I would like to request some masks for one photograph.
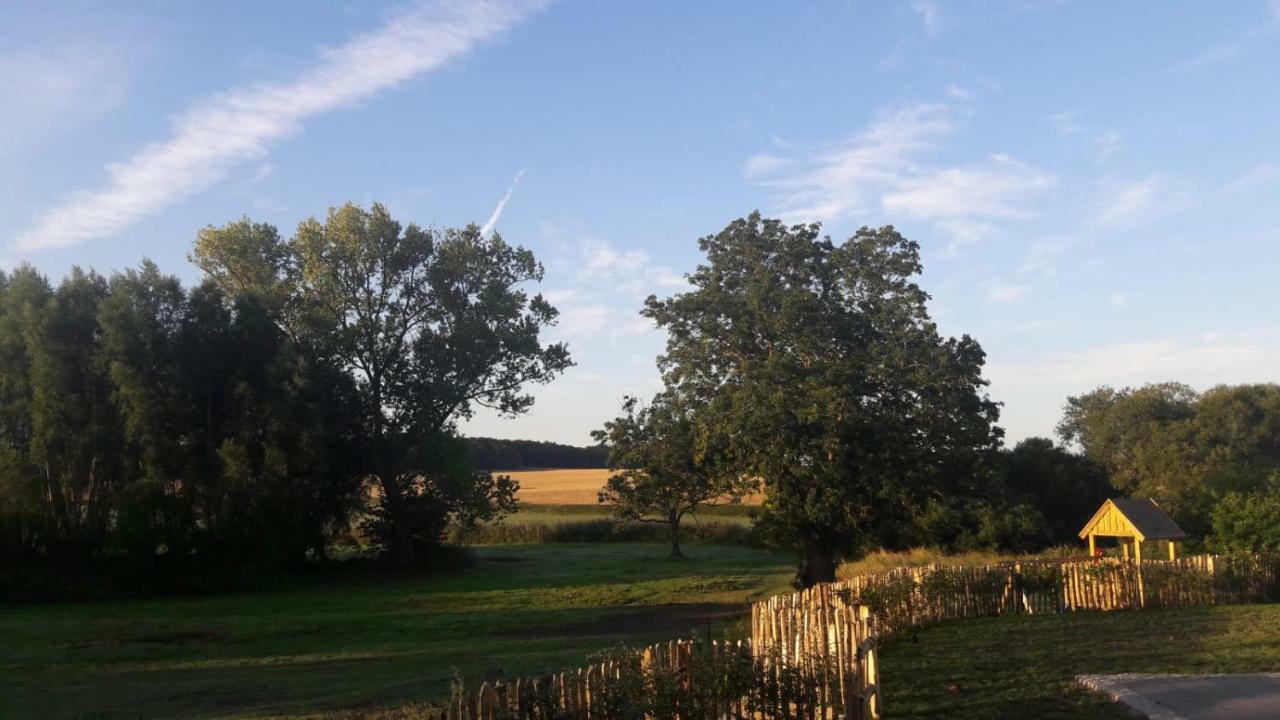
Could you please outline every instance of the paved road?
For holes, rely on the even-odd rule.
[[[1280,720],[1280,673],[1259,673],[1254,674],[1198,675],[1170,675],[1136,674],[1078,676],[1077,680],[1085,686],[1108,695],[1127,706],[1140,716],[1156,720]]]

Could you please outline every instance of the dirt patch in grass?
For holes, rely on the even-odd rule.
[[[667,637],[687,637],[693,632],[705,633],[707,629],[726,621],[736,620],[747,612],[748,605],[735,603],[683,603],[633,607],[607,612],[581,621],[546,627],[529,629],[528,635],[532,637],[596,637],[619,636],[633,637],[651,635]]]

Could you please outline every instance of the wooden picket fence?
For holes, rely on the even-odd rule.
[[[1114,558],[1030,561],[971,567],[926,566],[896,569],[885,573],[857,576],[831,583],[833,591],[846,595],[851,603],[868,605],[879,621],[881,633],[889,634],[898,630],[947,619],[1014,614],[1025,614],[1087,610],[1106,610],[1280,601],[1280,557],[1199,555],[1172,560],[1133,560]]]
[[[444,720],[609,720],[610,684],[636,681],[637,668],[672,673],[686,688],[697,682],[710,683],[701,694],[711,705],[674,713],[685,720],[863,720],[883,717],[877,645],[882,638],[905,629],[948,619],[1004,615],[1280,601],[1280,557],[1235,557],[1203,555],[1170,560],[1134,560],[1112,558],[1030,561],[971,567],[924,566],[899,568],[885,573],[862,575],[759,601],[751,606],[751,640],[705,643],[674,641],[641,649],[627,662],[608,660],[568,672],[506,682],[486,683],[476,692],[462,693],[439,715]],[[705,654],[714,659],[738,658],[753,664],[757,679],[763,667],[764,685],[781,686],[784,676],[802,675],[812,693],[799,700],[784,699],[771,710],[761,710],[758,694],[697,674],[695,667]]]
[[[615,657],[574,670],[537,677],[485,683],[475,692],[458,691],[449,705],[434,716],[442,720],[608,720],[613,717],[632,717],[630,709],[614,707],[626,695],[616,692],[629,683],[631,692],[655,692],[655,688],[644,686],[644,678],[663,673],[683,689],[692,689],[699,682],[698,702],[691,707],[673,708],[674,716],[691,720],[772,720],[779,717],[794,720],[862,720],[860,709],[848,714],[842,701],[844,688],[855,686],[861,678],[853,673],[866,665],[852,660],[839,665],[817,661],[817,657],[785,654],[774,643],[755,650],[751,640],[701,642],[680,640],[649,646],[621,658]],[[866,648],[873,642],[869,614],[856,612],[842,616],[862,625],[850,638],[849,649]],[[734,681],[726,667],[749,668]],[[750,681],[750,687],[742,686],[743,679]]]
[[[820,686],[825,706],[831,714],[822,717],[855,719],[880,717],[881,709],[877,655],[878,632],[876,619],[869,607],[853,602],[848,594],[839,592],[833,584],[823,584],[791,594],[775,596],[753,604],[751,615],[752,644],[757,652],[768,653],[790,665],[803,668],[813,676],[821,678]]]

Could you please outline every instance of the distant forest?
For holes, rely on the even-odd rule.
[[[484,470],[511,470],[530,467],[551,468],[604,468],[609,450],[603,445],[580,447],[542,441],[516,440],[476,437],[466,439],[468,445],[473,467]]]

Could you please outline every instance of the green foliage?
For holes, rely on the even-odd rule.
[[[244,220],[200,232],[191,259],[232,296],[257,295],[275,309],[282,327],[306,350],[346,373],[355,380],[359,423],[367,445],[360,471],[379,484],[381,506],[377,516],[382,544],[403,562],[410,562],[424,543],[436,543],[449,515],[486,495],[501,501],[504,492],[496,484],[492,493],[470,489],[460,473],[441,469],[429,451],[453,434],[457,420],[469,417],[478,404],[511,416],[525,412],[534,402],[526,387],[550,381],[572,364],[565,344],[541,345],[538,333],[555,322],[557,312],[541,295],[527,296],[524,285],[542,280],[543,270],[528,250],[506,244],[497,233],[484,238],[477,227],[437,230],[399,224],[381,204],[366,209],[350,204],[331,209],[323,222],[308,218],[287,241],[273,227]]]
[[[1265,493],[1269,478],[1280,471],[1280,385],[1264,384],[1215,387],[1201,394],[1177,382],[1116,390],[1106,387],[1070,399],[1058,432],[1064,441],[1080,447],[1086,458],[1106,468],[1119,495],[1156,498],[1191,535],[1206,535],[1215,528],[1215,504],[1233,493],[1246,497]]]
[[[615,514],[621,519],[664,522],[669,526],[672,556],[680,556],[680,528],[683,517],[717,501],[740,502],[741,495],[750,488],[740,475],[715,467],[697,447],[694,407],[676,392],[670,390],[657,394],[649,405],[641,407],[637,398],[627,398],[623,414],[593,433],[593,438],[609,447],[608,466],[613,473],[599,494],[599,502],[611,504]]]
[[[469,449],[473,466],[479,469],[494,471],[530,468],[599,468],[606,466],[608,449],[601,445],[580,447],[551,442],[477,437],[466,437],[466,442]]]
[[[106,278],[74,268],[55,289],[29,266],[0,276],[0,554],[6,587],[56,587],[67,572],[160,578],[239,577],[246,566],[273,566],[324,556],[330,539],[349,530],[367,477],[379,479],[384,503],[367,525],[381,546],[408,553],[438,545],[448,526],[485,522],[513,509],[516,485],[507,477],[472,471],[466,447],[453,438],[454,423],[480,403],[516,415],[533,402],[522,387],[549,380],[570,363],[564,345],[541,346],[537,333],[555,319],[555,310],[539,296],[529,298],[521,288],[543,272],[530,253],[474,229],[431,231],[401,227],[378,205],[370,211],[349,205],[332,211],[324,224],[308,219],[287,242],[270,226],[241,222],[201,232],[193,255],[209,278],[191,291],[149,262]]]
[[[358,477],[346,464],[351,454],[350,381],[303,359],[254,298],[228,299],[211,285],[188,292],[150,263],[106,278],[74,268],[54,291],[34,270],[23,268],[0,286],[0,351],[8,361],[0,369],[0,555],[12,563],[3,583],[22,593],[78,573],[112,585],[111,575],[147,578],[146,588],[196,573],[233,579],[242,564],[272,564],[322,553],[329,536],[344,524],[357,495]]]
[[[1216,552],[1233,553],[1280,553],[1280,476],[1273,476],[1269,484],[1260,492],[1249,494],[1234,492],[1228,493],[1218,501],[1212,512],[1213,535],[1209,544]]]
[[[991,481],[992,460],[999,441],[998,406],[983,393],[983,350],[973,338],[942,338],[928,315],[926,294],[913,280],[921,271],[918,246],[890,228],[862,228],[843,244],[821,236],[817,225],[788,227],[754,214],[699,242],[708,259],[689,278],[694,290],[666,299],[649,298],[644,313],[668,331],[668,347],[660,362],[669,385],[706,406],[699,422],[703,447],[720,465],[763,481],[767,494],[760,525],[778,544],[803,551],[807,583],[832,578],[836,554],[862,551],[905,524],[930,497],[982,496]]]
[[[1032,513],[1038,513],[1047,544],[1078,543],[1078,532],[1103,502],[1114,494],[1105,467],[1087,457],[1073,453],[1045,438],[1028,438],[1018,443],[1013,449],[1002,452],[1005,482],[1011,496],[1018,499],[1018,506],[1014,513],[1022,524],[1031,523]]]

